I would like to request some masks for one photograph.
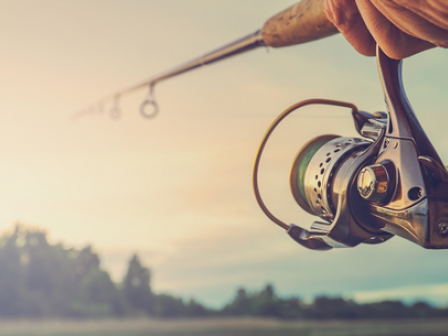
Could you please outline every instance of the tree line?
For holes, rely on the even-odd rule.
[[[411,305],[406,305],[399,301],[387,301],[365,304],[361,304],[341,298],[320,296],[308,303],[304,302],[298,297],[282,298],[277,295],[273,286],[268,285],[260,291],[249,292],[242,288],[238,289],[232,301],[220,309],[211,309],[193,300],[185,300],[166,294],[155,294],[151,288],[151,271],[143,266],[137,255],[133,255],[128,264],[128,269],[121,283],[114,283],[107,271],[101,269],[99,255],[89,246],[81,249],[67,248],[60,244],[50,245],[43,230],[17,225],[13,231],[0,237],[0,317],[60,317],[83,318],[116,317],[136,317],[183,318],[244,316],[289,319],[326,319],[411,318],[448,317],[448,308],[440,308],[434,307],[425,302],[418,302]]]

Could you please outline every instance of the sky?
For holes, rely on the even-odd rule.
[[[105,96],[190,60],[259,29],[267,19],[291,5],[296,1],[228,0],[77,0],[0,0],[0,231],[4,232],[18,222],[44,228],[52,242],[79,247],[91,244],[101,257],[103,266],[119,283],[132,253],[138,253],[144,264],[152,270],[152,286],[155,292],[167,292],[217,307],[231,300],[238,286],[255,291],[272,282],[280,295],[295,295],[306,299],[323,294],[351,298],[364,302],[386,299],[427,300],[448,306],[448,251],[428,251],[398,236],[379,246],[365,246],[321,252],[306,250],[293,241],[264,215],[257,205],[251,187],[252,164],[261,138],[274,118],[290,105],[307,98],[329,98],[355,103],[360,109],[372,112],[386,110],[374,58],[361,56],[339,35],[303,45],[276,49],[261,48],[162,82],[154,88],[160,111],[156,119],[146,120],[139,116],[138,108],[148,93],[146,88],[120,99],[121,119],[115,120],[108,117],[111,103],[83,118],[73,119],[75,114]],[[267,147],[260,169],[260,188],[269,208],[285,222],[309,227],[313,219],[293,201],[288,184],[290,165],[301,146],[314,137],[325,133],[356,136],[348,111],[339,108],[309,107],[280,126]],[[409,98],[421,123],[444,161],[448,162],[446,142],[446,89],[448,85],[448,50],[434,49],[404,60],[404,81]]]

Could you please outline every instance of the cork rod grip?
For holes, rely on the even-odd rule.
[[[279,13],[268,20],[264,25],[261,32],[264,42],[267,46],[276,47],[281,47],[305,43],[316,40],[338,33],[336,27],[328,20],[324,10],[324,0],[304,0]]]

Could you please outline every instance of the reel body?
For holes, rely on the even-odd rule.
[[[314,250],[328,250],[335,247],[353,247],[361,243],[375,244],[383,242],[396,235],[403,237],[425,248],[434,249],[448,248],[448,174],[439,156],[420,125],[406,97],[401,80],[401,61],[391,60],[377,47],[378,66],[389,112],[367,113],[359,110],[352,104],[320,99],[301,102],[289,108],[276,119],[264,137],[255,161],[253,180],[256,198],[263,211],[276,223],[285,228],[290,236],[301,245]],[[290,186],[294,199],[303,210],[321,219],[312,223],[309,231],[294,224],[287,225],[272,214],[263,203],[258,188],[258,167],[263,149],[270,135],[278,124],[294,110],[309,104],[328,104],[351,108],[356,129],[361,138],[350,138],[333,135],[325,135],[314,138],[301,148],[293,162],[290,175]]]

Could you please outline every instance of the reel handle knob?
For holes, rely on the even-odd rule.
[[[363,199],[367,200],[379,205],[387,204],[390,200],[395,189],[395,166],[390,162],[385,162],[367,166],[361,169],[357,179],[357,188],[360,195]]]

